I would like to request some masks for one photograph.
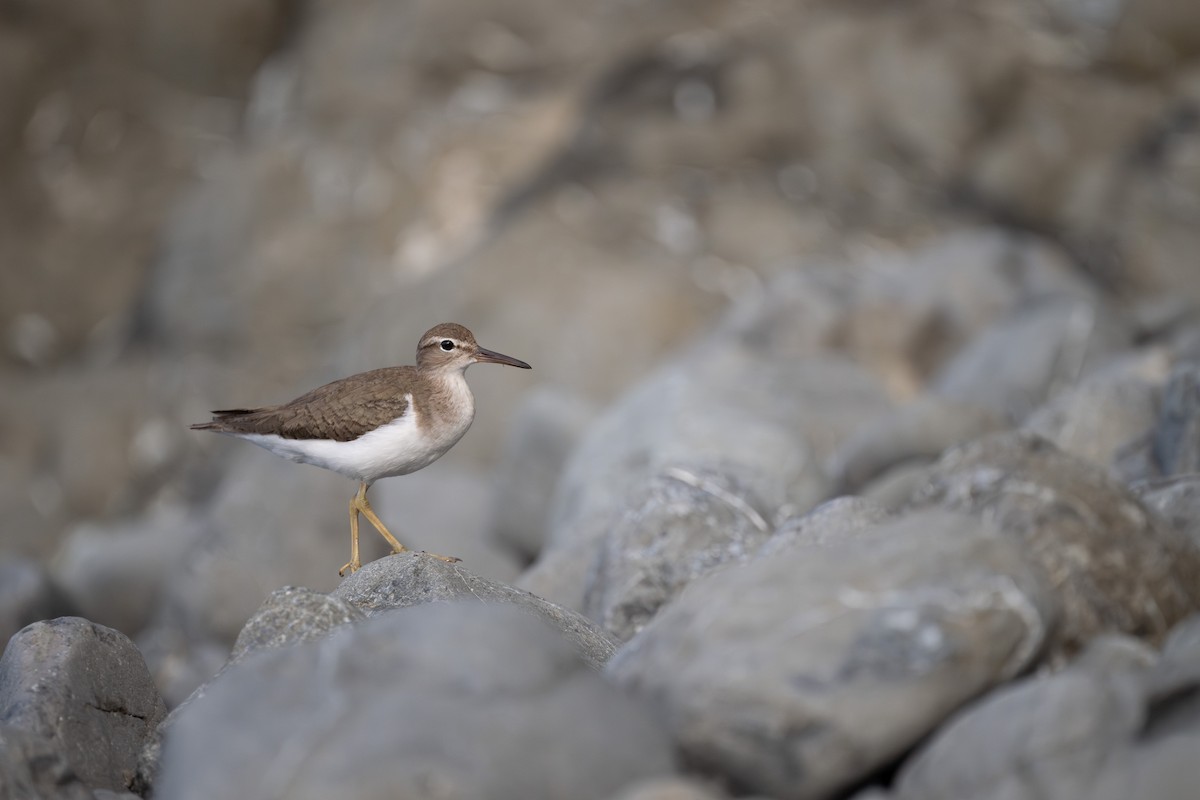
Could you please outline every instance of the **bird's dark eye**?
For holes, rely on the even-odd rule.
[[[445,351],[449,351],[454,349],[454,344],[452,340],[447,339],[441,341],[440,346]]]

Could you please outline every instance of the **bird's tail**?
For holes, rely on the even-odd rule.
[[[233,409],[213,410],[214,419],[208,422],[193,424],[188,427],[192,430],[207,431],[225,431],[227,428],[224,423],[226,420],[246,416],[254,413],[261,409],[243,409]]]

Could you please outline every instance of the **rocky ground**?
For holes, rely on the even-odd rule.
[[[986,800],[1190,800],[1200,779],[1200,166],[1200,9],[1183,0],[998,0],[665,2],[161,0],[117,3],[0,3],[0,642],[0,798],[466,798]],[[471,433],[436,465],[374,487],[371,500],[407,543],[464,560],[389,555],[368,537],[369,565],[345,581],[347,480],[185,428],[213,407],[279,402],[332,377],[410,360],[418,334],[445,319],[468,324],[485,345],[530,361],[533,373],[472,368],[479,412]]]

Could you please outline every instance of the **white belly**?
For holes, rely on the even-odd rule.
[[[423,431],[418,427],[409,396],[410,409],[405,415],[352,441],[287,439],[273,434],[234,434],[281,457],[333,471],[353,479],[370,483],[381,478],[407,474],[423,468],[439,458],[462,437],[473,421],[469,415],[461,425],[441,427],[430,431]]]

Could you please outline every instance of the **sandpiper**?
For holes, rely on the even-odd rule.
[[[433,463],[459,441],[474,420],[474,398],[463,373],[473,363],[486,362],[530,369],[529,363],[480,347],[469,329],[454,323],[442,323],[428,330],[419,341],[415,366],[388,367],[361,373],[321,386],[285,404],[265,407],[215,410],[213,421],[192,425],[191,429],[212,431],[245,439],[291,461],[319,466],[359,481],[359,489],[350,502],[351,560],[339,570],[339,576],[361,569],[358,536],[359,513],[365,516],[397,553],[407,550],[380,520],[367,500],[367,491],[377,479],[412,473]],[[459,561],[455,557],[433,556],[448,561]]]

